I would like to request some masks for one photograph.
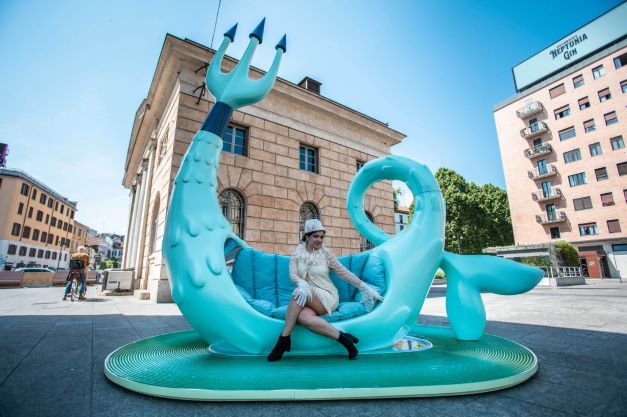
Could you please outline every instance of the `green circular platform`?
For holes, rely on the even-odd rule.
[[[531,377],[537,371],[537,360],[533,352],[521,345],[506,339],[486,334],[478,341],[458,341],[450,328],[433,326],[417,325],[409,332],[412,336],[430,341],[433,346],[428,349],[393,352],[389,350],[361,353],[357,360],[351,361],[340,355],[297,356],[288,354],[281,361],[270,363],[262,356],[224,356],[211,353],[207,344],[193,330],[166,334],[128,344],[111,353],[105,360],[105,374],[111,381],[133,391],[155,396],[189,400],[234,401],[259,400],[307,400],[410,397],[471,394],[506,388],[520,383]]]

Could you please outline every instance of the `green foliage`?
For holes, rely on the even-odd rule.
[[[400,206],[400,198],[401,198],[403,194],[403,190],[400,188],[394,188],[393,191],[393,196],[394,210],[398,210],[399,206]]]
[[[520,259],[519,262],[526,265],[538,267],[549,267],[553,266],[551,259],[547,256],[535,256],[531,257],[525,257]]]
[[[479,254],[485,247],[494,246],[512,245],[514,241],[507,195],[505,191],[491,184],[480,186],[466,180],[452,169],[440,168],[435,174],[446,204],[446,227],[445,231],[446,245],[445,250],[452,252],[466,254]],[[409,214],[413,214],[413,203]]]
[[[555,253],[557,260],[558,266],[573,267],[577,267],[580,265],[579,260],[579,255],[577,250],[575,246],[566,241],[560,240],[554,244],[555,249]]]
[[[434,279],[446,279],[446,276],[444,271],[440,268],[438,268],[435,274]]]
[[[112,259],[107,259],[101,262],[100,262],[98,270],[99,269],[107,269],[118,268],[119,266],[119,261],[115,258],[110,258]]]

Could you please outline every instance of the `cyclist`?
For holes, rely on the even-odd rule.
[[[80,292],[80,298],[81,300],[85,299],[86,287],[86,273],[90,262],[89,255],[87,255],[85,246],[79,246],[78,251],[71,256],[71,260],[82,261],[83,263],[83,268],[79,271],[80,277],[80,281],[81,285]],[[64,295],[62,300],[66,300],[66,298],[69,294],[72,284],[72,280],[70,279],[67,284]]]

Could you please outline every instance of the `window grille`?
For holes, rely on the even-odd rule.
[[[243,239],[244,237],[245,203],[242,195],[237,191],[233,189],[226,189],[219,195],[220,204],[224,217],[228,220],[232,227],[234,233],[239,237]]]

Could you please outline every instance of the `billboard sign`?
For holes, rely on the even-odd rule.
[[[519,91],[552,74],[564,67],[569,66],[601,48],[627,35],[627,2],[624,2],[591,22],[519,64],[512,69],[516,88]]]

